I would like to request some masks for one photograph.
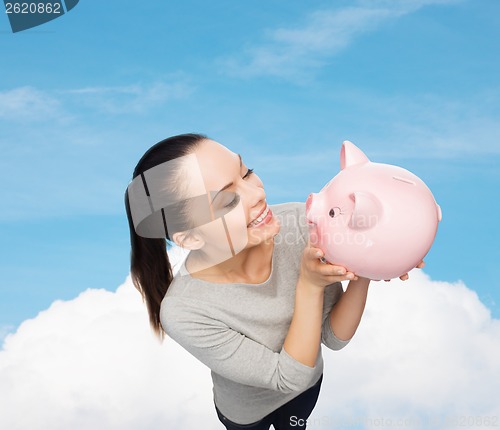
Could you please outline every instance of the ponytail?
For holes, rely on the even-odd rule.
[[[164,332],[162,329],[160,318],[160,308],[161,302],[169,287],[173,278],[172,268],[169,259],[166,248],[166,239],[162,238],[145,238],[137,235],[131,224],[130,233],[131,248],[130,261],[130,265],[131,277],[134,285],[140,293],[143,301],[145,301],[148,311],[150,324],[153,331],[161,342],[164,338]],[[130,217],[130,207],[127,193],[125,193],[125,204],[128,216]]]

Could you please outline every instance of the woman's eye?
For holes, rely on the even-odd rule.
[[[227,208],[231,208],[237,205],[240,199],[238,194],[235,194],[234,198],[231,202],[224,206]]]
[[[243,177],[243,179],[247,178],[248,177],[253,173],[254,169],[248,169],[246,173]]]
[[[240,199],[239,195],[235,194],[235,197],[229,203],[224,206],[226,208],[231,208],[237,205]],[[243,179],[245,179],[249,177],[254,171],[254,169],[247,169],[247,171],[243,177]]]

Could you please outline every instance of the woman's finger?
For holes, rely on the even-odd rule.
[[[357,276],[352,272],[348,271],[344,268],[340,266],[337,266],[329,264],[324,264],[320,262],[316,264],[314,269],[322,275],[327,276],[331,276],[342,277],[346,279],[353,279]]]
[[[327,276],[341,276],[345,277],[341,280],[350,279],[357,279],[357,276],[352,272],[348,271],[345,267],[337,265],[333,265],[329,263],[324,263],[320,261],[320,263],[323,267],[318,269],[322,272],[321,273]]]
[[[348,273],[348,272],[345,267],[340,266],[336,265],[330,265],[331,269],[336,273],[334,274],[343,275],[344,275]]]

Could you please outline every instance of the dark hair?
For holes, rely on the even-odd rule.
[[[171,283],[173,278],[172,268],[167,253],[167,240],[171,241],[171,237],[167,234],[166,238],[147,238],[137,235],[131,215],[128,192],[125,191],[125,205],[130,231],[131,248],[130,261],[130,268],[132,281],[146,303],[151,327],[159,340],[163,342],[164,336],[160,319],[160,308],[161,302]],[[199,143],[208,137],[202,134],[183,134],[170,137],[159,142],[146,151],[137,164],[134,170],[132,179],[149,169],[165,162],[187,155],[195,150]],[[173,190],[178,190],[178,172],[172,171],[172,177],[164,178]],[[170,235],[174,234],[170,230]]]

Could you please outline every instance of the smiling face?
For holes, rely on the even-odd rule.
[[[190,231],[190,237],[198,239],[185,246],[203,251],[215,262],[220,262],[228,259],[245,249],[256,246],[273,238],[279,231],[280,225],[267,206],[266,197],[262,182],[258,176],[248,168],[240,156],[219,143],[208,139],[201,142],[193,153],[196,157],[198,172],[194,172],[191,165],[187,167],[187,177],[201,177],[206,195],[208,200],[208,204],[197,205],[192,208],[193,225],[198,226]],[[199,180],[193,181],[187,180],[188,194],[194,195],[199,193],[191,193],[191,188],[200,189]]]

